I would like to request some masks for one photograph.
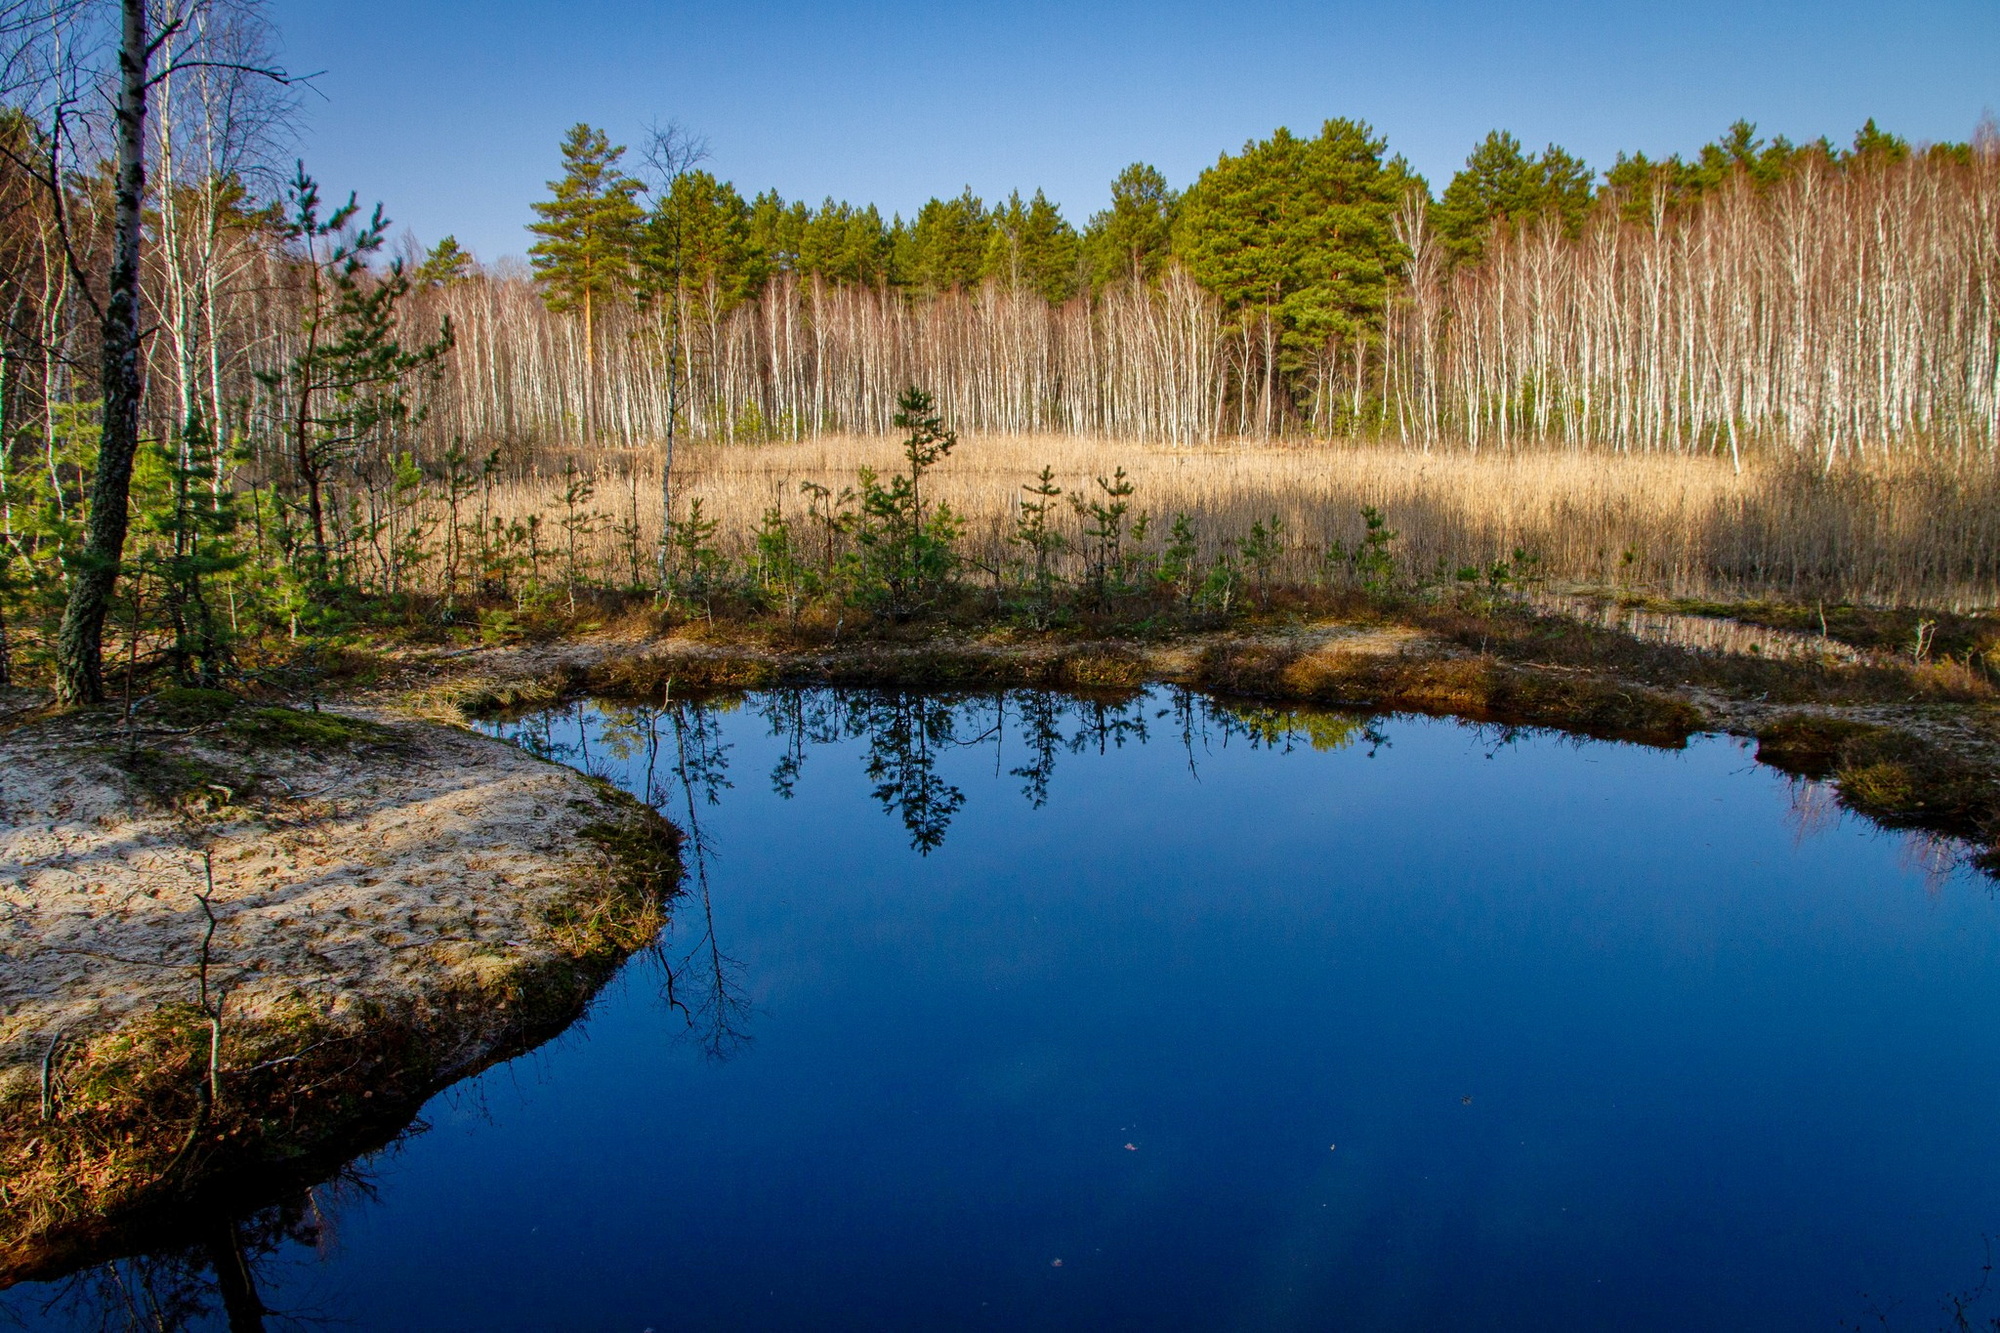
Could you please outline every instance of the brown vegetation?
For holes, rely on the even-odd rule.
[[[1759,453],[1738,472],[1725,459],[1686,455],[1621,455],[1550,450],[1419,455],[1398,447],[1301,441],[1180,447],[1082,436],[981,435],[970,437],[930,475],[926,487],[967,522],[966,554],[984,568],[1003,568],[1019,554],[1009,543],[1026,483],[1048,464],[1066,494],[1091,497],[1096,478],[1123,466],[1136,486],[1132,510],[1149,514],[1155,544],[1177,512],[1190,514],[1209,550],[1275,515],[1283,521],[1287,548],[1275,573],[1288,581],[1313,582],[1331,543],[1355,544],[1364,504],[1379,507],[1399,536],[1394,553],[1407,576],[1419,576],[1529,557],[1534,567],[1516,572],[1559,584],[1717,599],[1751,597],[1968,609],[2000,601],[2000,473],[1930,454],[1906,453],[1842,463],[1830,473],[1782,454]],[[801,442],[699,447],[689,452],[678,491],[719,524],[718,543],[741,560],[767,508],[804,516],[803,481],[842,488],[862,465],[892,471],[899,447],[890,437],[826,436]],[[561,513],[562,461],[571,457],[599,478],[592,507],[607,517],[588,542],[594,567],[620,571],[635,515],[640,550],[650,552],[659,539],[656,466],[649,452],[594,450],[531,456],[495,492],[495,512],[509,519]]]

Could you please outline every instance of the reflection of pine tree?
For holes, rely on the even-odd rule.
[[[1100,701],[1085,701],[1078,704],[1081,726],[1072,743],[1072,751],[1080,753],[1086,745],[1094,744],[1099,754],[1106,753],[1109,748],[1122,748],[1127,741],[1143,745],[1148,739],[1142,703],[1136,699],[1120,704],[1111,704]]]
[[[876,695],[859,702],[853,718],[868,737],[869,752],[865,773],[876,785],[871,793],[886,811],[899,814],[911,836],[911,846],[924,856],[941,845],[952,818],[965,801],[964,793],[938,776],[936,769],[939,750],[955,743],[954,705],[946,700],[908,694]]]
[[[1196,741],[1200,742],[1203,752],[1207,750],[1207,702],[1185,687],[1176,687],[1173,694],[1172,712],[1178,727],[1190,774],[1199,780],[1196,758]]]
[[[705,805],[720,805],[720,792],[734,788],[727,776],[727,753],[733,747],[723,741],[721,719],[709,708],[697,702],[681,700],[668,703],[663,711],[671,724],[675,749],[675,774],[679,784],[691,801],[698,792]]]
[[[770,727],[770,734],[785,741],[784,751],[774,766],[771,777],[773,791],[783,799],[792,799],[807,750],[804,732],[804,701],[799,691],[780,691],[769,697],[763,705],[762,713]]]
[[[1030,760],[1009,774],[1023,779],[1023,795],[1037,809],[1046,803],[1056,756],[1062,749],[1076,755],[1093,746],[1100,754],[1131,741],[1143,745],[1149,738],[1145,721],[1143,696],[1120,704],[1096,700],[1080,700],[1043,691],[1025,691],[1013,697],[1020,709]],[[1076,730],[1065,736],[1064,723],[1073,718]]]
[[[838,742],[842,735],[839,694],[831,690],[796,689],[772,691],[762,697],[758,710],[769,726],[769,735],[785,740],[784,752],[773,768],[771,779],[774,792],[785,800],[792,797],[810,747]]]
[[[1064,700],[1059,696],[1043,691],[1028,691],[1015,696],[1020,708],[1025,741],[1030,757],[1027,763],[1010,771],[1010,775],[1023,780],[1022,795],[1037,809],[1046,804],[1057,753],[1066,745],[1061,725]]]
[[[535,757],[574,767],[580,766],[581,744],[567,738],[572,712],[570,706],[560,710],[547,710],[526,716],[503,733],[510,741]],[[563,736],[558,737],[556,725],[559,720],[565,724]]]

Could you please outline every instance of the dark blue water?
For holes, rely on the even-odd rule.
[[[1948,1327],[1947,1300],[1975,1286],[2000,1219],[2000,908],[1986,882],[1948,870],[1946,850],[1870,829],[1718,738],[1670,752],[1417,720],[1235,714],[1164,691],[1117,709],[1028,694],[966,701],[775,692],[732,706],[634,714],[585,706],[506,728],[529,744],[652,795],[705,849],[659,957],[636,960],[571,1035],[436,1099],[425,1132],[361,1166],[373,1189],[323,1192],[320,1250],[279,1247],[258,1270],[269,1306],[369,1329],[1795,1329]]]

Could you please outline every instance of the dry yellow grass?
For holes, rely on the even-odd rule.
[[[990,565],[1003,556],[1024,483],[1048,464],[1066,494],[1092,494],[1096,479],[1122,466],[1136,486],[1132,511],[1151,514],[1156,542],[1175,513],[1192,515],[1207,545],[1243,536],[1254,521],[1278,515],[1291,546],[1286,572],[1304,576],[1332,541],[1352,545],[1361,532],[1361,506],[1379,506],[1400,536],[1395,547],[1407,571],[1423,573],[1512,558],[1517,547],[1534,553],[1544,575],[1559,584],[1644,587],[1684,595],[1824,597],[1969,609],[1994,603],[2000,567],[2000,493],[1990,462],[1914,455],[1838,466],[1830,475],[1786,455],[1752,458],[1739,474],[1724,458],[1545,451],[1421,453],[1392,445],[1233,442],[1191,447],[1056,435],[969,435],[925,483],[927,496],[948,503],[968,521],[969,553]],[[766,508],[802,515],[801,482],[842,487],[866,464],[886,473],[900,464],[898,443],[884,437],[829,437],[799,442],[684,447],[676,467],[677,508],[699,497],[705,516],[722,521],[722,548],[741,555]],[[606,450],[576,457],[600,479],[593,506],[624,522],[636,503],[643,548],[657,540],[657,463],[650,454]],[[536,474],[505,486],[496,498],[501,514],[559,513],[562,456],[537,460]],[[606,530],[595,538],[597,559],[616,562],[623,542]]]

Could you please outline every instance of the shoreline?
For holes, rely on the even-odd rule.
[[[1974,868],[2000,875],[2000,709],[1959,676],[1869,661],[1753,660],[1641,641],[1614,628],[1490,613],[1485,616],[1331,616],[1217,631],[1116,635],[882,625],[817,641],[770,625],[692,622],[661,633],[581,635],[542,644],[385,654],[381,680],[334,695],[328,712],[306,712],[187,690],[153,695],[130,728],[113,715],[33,716],[17,694],[0,713],[0,894],[8,909],[0,955],[0,1287],[49,1277],[160,1240],[188,1213],[301,1187],[393,1139],[434,1092],[565,1031],[625,959],[656,936],[679,889],[678,831],[652,809],[604,784],[466,729],[467,721],[588,696],[635,701],[805,685],[961,691],[1036,688],[1092,693],[1170,684],[1229,700],[1448,716],[1671,748],[1711,731],[1756,738],[1761,763],[1836,787],[1841,804],[1887,827],[1926,830],[1963,840]],[[346,950],[316,946],[318,979],[278,955],[293,936],[332,929]],[[404,916],[346,926],[366,900],[389,900]],[[71,906],[55,925],[23,922],[52,893]],[[202,939],[201,896],[237,931]],[[123,942],[103,949],[60,933],[87,928]],[[194,897],[202,847],[219,886]],[[466,888],[505,857],[521,874]],[[58,955],[70,971],[23,990]],[[173,878],[146,856],[180,858]]]
[[[1989,688],[1956,663],[1908,665],[1855,655],[1810,660],[1727,653],[1643,641],[1617,628],[1538,615],[1513,618],[1315,619],[1277,626],[1150,637],[968,630],[836,643],[776,643],[761,627],[693,624],[660,636],[600,635],[526,647],[487,647],[411,657],[374,696],[417,715],[451,718],[491,717],[589,695],[628,702],[789,686],[954,690],[1041,688],[1084,692],[1170,685],[1246,701],[1443,716],[1502,725],[1541,727],[1601,739],[1678,748],[1696,733],[1728,734],[1757,741],[1756,759],[1793,777],[1832,783],[1843,806],[1889,828],[1926,830],[1966,842],[1980,871],[2000,875],[2000,709]]]

